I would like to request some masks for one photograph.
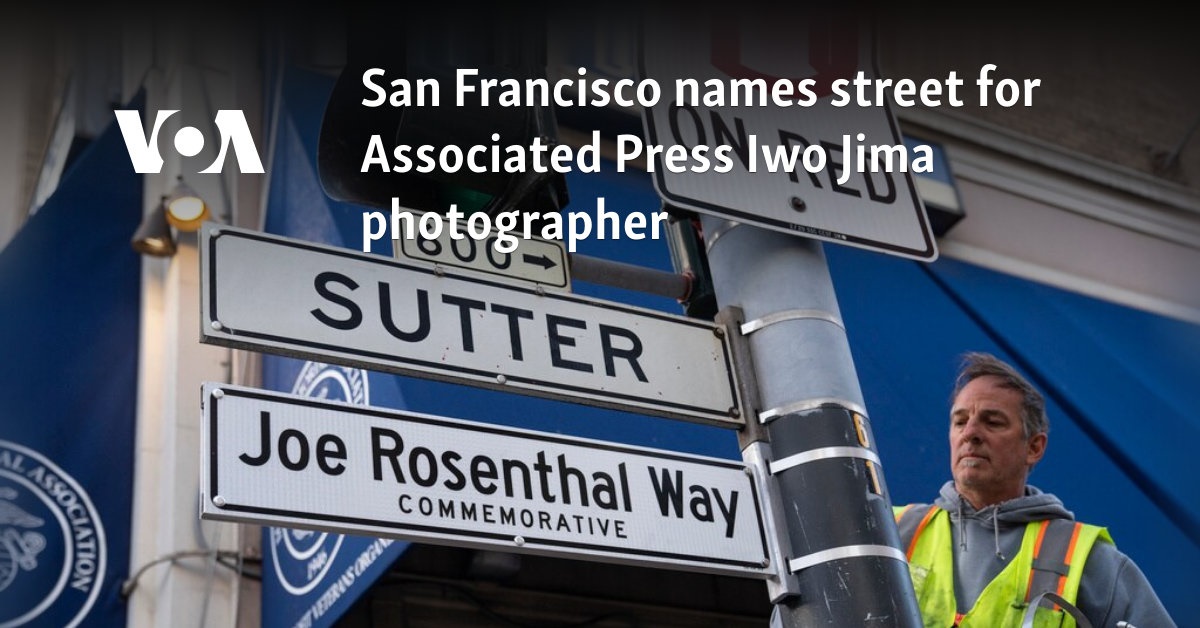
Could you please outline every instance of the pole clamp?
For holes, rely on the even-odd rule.
[[[766,424],[779,417],[788,414],[805,412],[813,410],[829,405],[837,406],[864,417],[868,416],[865,408],[861,405],[848,400],[831,397],[819,397],[793,402],[779,407],[768,409],[759,413],[758,418],[761,423]]]
[[[822,460],[836,458],[856,458],[871,461],[877,465],[881,464],[878,455],[869,449],[850,446],[835,446],[810,450],[769,462],[769,470],[773,475],[800,465]]]
[[[741,327],[742,334],[747,335],[764,328],[777,323],[792,320],[800,320],[804,319],[825,321],[831,323],[845,331],[845,326],[840,316],[830,311],[815,309],[793,309],[775,312],[754,320],[745,322]]]
[[[789,560],[788,566],[792,574],[813,566],[837,560],[861,557],[875,557],[890,558],[907,563],[905,553],[894,547],[882,545],[850,545],[823,550]]]

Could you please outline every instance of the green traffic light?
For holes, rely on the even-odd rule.
[[[462,213],[468,215],[476,212],[485,211],[493,199],[493,196],[476,190],[460,186],[444,184],[438,186],[438,194],[442,207],[447,208],[454,203]]]

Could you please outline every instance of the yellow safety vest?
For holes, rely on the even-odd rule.
[[[954,561],[950,516],[945,510],[931,505],[911,505],[894,509],[922,617],[927,628],[956,626],[964,628],[975,626],[1018,628],[1030,601],[1044,591],[1054,592],[1074,606],[1086,558],[1097,539],[1113,543],[1106,529],[1063,519],[1027,523],[1019,552],[1010,562],[984,589],[968,612],[959,615],[954,592]],[[1035,611],[1034,628],[1076,628],[1074,619],[1057,606],[1051,607],[1046,602]]]

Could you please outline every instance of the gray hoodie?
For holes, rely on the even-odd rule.
[[[1027,522],[1051,519],[1075,519],[1058,498],[1027,484],[1025,495],[978,511],[959,495],[952,481],[944,485],[935,504],[950,514],[954,547],[955,593],[959,612],[966,613],[987,584],[997,576],[1019,550]],[[1115,628],[1120,620],[1136,628],[1154,628],[1175,626],[1145,576],[1131,559],[1106,542],[1097,542],[1087,558],[1076,604],[1097,628]]]

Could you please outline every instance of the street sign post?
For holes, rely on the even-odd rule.
[[[550,288],[570,291],[570,277],[568,271],[566,247],[561,242],[536,239],[517,238],[516,249],[508,253],[501,253],[495,249],[496,235],[479,241],[463,234],[461,238],[455,240],[449,230],[442,230],[436,238],[425,238],[418,231],[413,239],[401,238],[394,240],[396,257],[453,267],[495,278],[501,278],[538,284]]]
[[[759,512],[759,498],[751,469],[738,462],[418,414],[351,405],[215,383],[204,384],[202,406],[202,517],[592,560],[763,578],[770,577],[767,540]]]
[[[662,154],[653,162],[656,188],[667,202],[701,211],[715,295],[722,307],[739,307],[746,320],[739,328],[754,359],[755,402],[767,439],[746,446],[744,457],[761,461],[770,471],[764,502],[779,505],[780,519],[772,524],[773,544],[788,556],[786,575],[767,584],[777,611],[772,623],[783,626],[860,625],[867,618],[886,618],[890,626],[920,626],[921,618],[893,517],[874,440],[820,240],[842,243],[921,260],[933,260],[937,253],[924,210],[909,173],[890,168],[874,172],[862,166],[859,146],[904,144],[887,107],[835,106],[830,96],[838,80],[874,79],[873,55],[850,12],[806,6],[782,11],[736,12],[725,7],[673,13],[666,22],[651,18],[646,26],[640,72],[663,86],[663,103],[644,111],[650,142],[683,149],[691,157],[724,147],[734,155],[726,173],[669,172]],[[822,168],[790,167],[772,173],[761,169],[770,152],[794,147],[827,159]],[[730,90],[756,80],[777,88],[767,106],[731,106]],[[676,79],[704,85],[711,98],[677,103]],[[816,91],[805,106],[780,106],[773,97],[806,86]]]
[[[715,17],[674,11],[665,19],[648,19],[639,64],[642,77],[655,80],[663,89],[660,103],[643,111],[648,144],[685,148],[690,156],[697,147],[707,147],[706,159],[713,160],[716,146],[730,145],[731,171],[718,173],[666,167],[666,151],[657,154],[653,164],[655,189],[671,204],[748,224],[931,262],[938,255],[924,208],[910,173],[899,168],[900,151],[908,153],[889,106],[834,106],[829,87],[837,79],[854,80],[860,70],[867,81],[878,75],[869,38],[852,18],[834,16],[806,23],[795,20],[795,10],[777,16],[768,11]],[[794,103],[800,99],[797,84],[811,78],[814,104],[781,106],[770,100],[766,106],[732,105],[736,82],[761,81],[768,89],[782,80],[794,91],[782,101]],[[768,165],[781,154],[798,156],[809,146],[819,147],[827,161],[812,173],[800,158],[790,167]],[[888,146],[890,168],[859,173],[860,152],[869,158],[872,146]],[[677,90],[677,80],[695,80],[698,96],[695,103],[685,90]],[[722,105],[713,100],[719,85]]]
[[[375,255],[210,224],[201,230],[202,342],[270,352],[717,425],[743,425],[724,328],[709,322],[568,294],[559,294],[395,261]]]

